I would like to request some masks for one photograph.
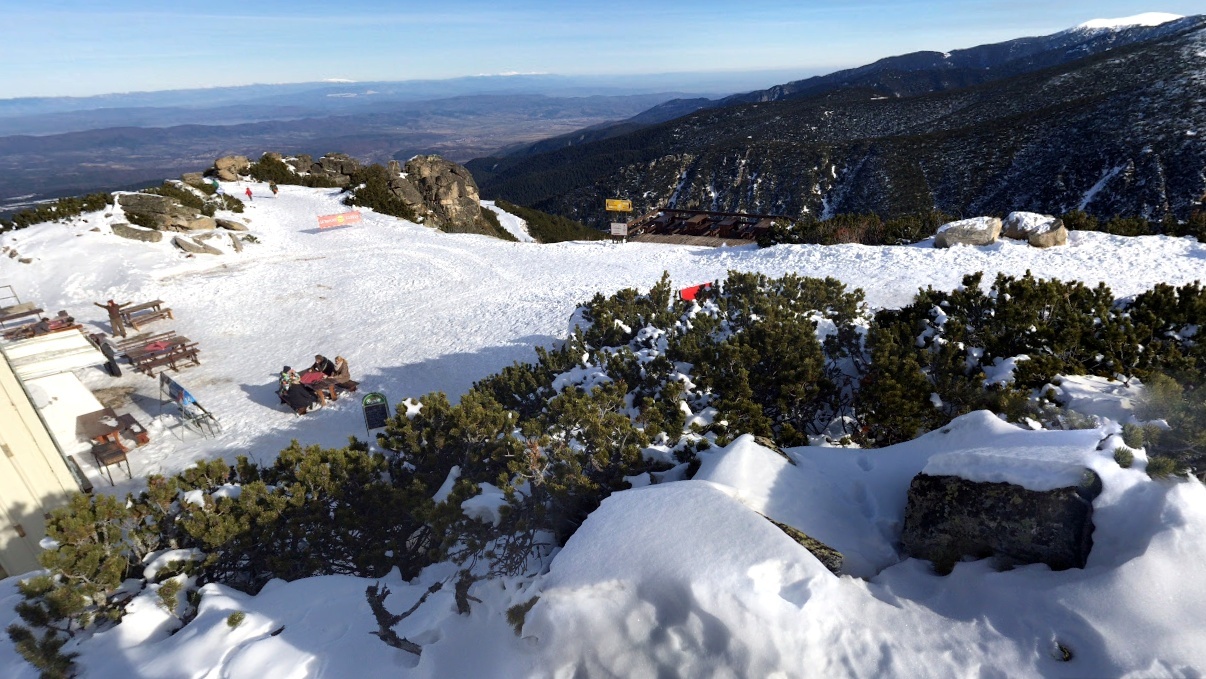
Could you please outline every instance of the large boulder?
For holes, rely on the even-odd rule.
[[[162,231],[140,227],[124,223],[115,223],[110,226],[112,232],[119,237],[145,242],[160,242],[163,237]]]
[[[435,155],[413,157],[405,166],[406,178],[418,191],[435,218],[435,225],[445,231],[457,233],[492,233],[481,215],[479,190],[470,172],[464,167]]]
[[[188,230],[190,224],[197,219],[196,211],[181,204],[173,198],[152,194],[133,193],[119,195],[117,201],[129,219],[149,228],[160,230]]]
[[[999,218],[991,217],[978,217],[945,224],[939,227],[934,244],[936,248],[947,248],[956,245],[963,245],[980,246],[992,244],[996,241],[1002,230],[1002,222]]]
[[[231,155],[218,158],[214,164],[215,173],[221,181],[236,181],[241,173],[247,170],[250,166],[250,162],[247,157],[238,155]]]
[[[199,187],[207,184],[203,172],[192,172],[190,173],[185,173],[181,175],[181,181],[186,184],[193,186]]]
[[[311,156],[306,154],[300,154],[296,156],[285,158],[284,162],[294,169],[294,171],[300,173],[308,173],[313,165],[313,160]]]
[[[206,216],[197,216],[190,220],[186,226],[186,230],[191,231],[211,231],[218,227],[214,218]]]
[[[1001,235],[1013,239],[1026,240],[1033,246],[1043,248],[1066,244],[1067,238],[1067,230],[1060,219],[1055,216],[1029,212],[1016,211],[1009,214],[1004,221]]]
[[[360,169],[360,163],[354,158],[346,154],[338,153],[331,153],[325,155],[318,160],[316,164],[319,166],[321,173],[329,175],[345,175],[350,176]]]
[[[185,236],[175,236],[172,241],[175,246],[182,250],[191,254],[210,254],[219,255],[223,254],[221,250],[206,244]]]
[[[1092,546],[1092,501],[1101,491],[1100,479],[1092,471],[1084,469],[1079,484],[1046,490],[1031,490],[1013,483],[972,481],[953,475],[917,474],[909,487],[901,545],[909,556],[932,561],[940,572],[947,572],[960,559],[994,557],[1004,566],[1043,563],[1055,570],[1084,567]]]
[[[214,219],[217,227],[231,231],[236,231],[243,232],[248,231],[248,227],[242,223],[237,221],[220,218]]]

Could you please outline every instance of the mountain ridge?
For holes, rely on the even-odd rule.
[[[663,205],[801,216],[867,211],[888,215],[941,210],[952,213],[1002,213],[1018,209],[1055,213],[1081,208],[1102,216],[1121,214],[1158,218],[1171,213],[1183,219],[1206,189],[1200,170],[1206,167],[1206,145],[1196,131],[1206,126],[1206,111],[1192,93],[1200,86],[1198,65],[1206,53],[1206,16],[1179,19],[1151,40],[1119,46],[1081,59],[991,81],[910,96],[886,96],[880,84],[851,84],[818,94],[711,108],[614,138],[526,158],[483,158],[468,163],[487,197],[497,196],[600,226],[606,219],[601,210],[602,197],[629,196],[638,212]],[[902,76],[907,84],[934,77],[932,71]]]

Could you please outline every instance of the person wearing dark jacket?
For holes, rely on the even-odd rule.
[[[284,366],[279,378],[279,395],[296,414],[305,414],[319,399],[317,395],[301,384],[299,375],[289,366]]]
[[[316,392],[320,400],[325,405],[326,398],[337,400],[335,389],[336,382],[332,377],[336,372],[336,367],[330,360],[321,355],[316,355],[314,364],[301,374],[321,374],[325,377],[320,380],[309,384],[310,388]]]
[[[110,298],[105,304],[95,303],[95,305],[108,311],[112,329],[112,335],[124,338],[127,336],[123,321],[121,315],[121,309],[131,303],[129,302],[120,305]]]

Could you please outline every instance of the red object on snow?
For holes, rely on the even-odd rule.
[[[680,290],[680,296],[685,301],[694,301],[701,290],[710,289],[712,285],[711,283],[705,283]]]
[[[251,199],[252,197],[252,191],[250,187],[248,187],[245,192],[248,198]]]

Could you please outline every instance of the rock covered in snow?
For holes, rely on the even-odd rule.
[[[175,246],[186,252],[193,254],[210,254],[219,255],[223,254],[221,250],[207,244],[199,242],[195,239],[184,236],[175,236],[172,241]]]
[[[1009,238],[1026,240],[1033,246],[1042,248],[1065,244],[1067,240],[1067,230],[1064,226],[1061,219],[1053,216],[1030,212],[1015,211],[1009,214],[1004,221],[1001,236]]]
[[[993,244],[1001,233],[1002,225],[1001,219],[994,217],[977,217],[948,223],[939,227],[934,244],[935,248],[946,248],[956,245],[966,245],[979,246]]]
[[[1084,567],[1092,546],[1093,520],[1092,500],[1101,492],[1101,481],[1093,471],[1083,468],[1080,484],[1038,491],[1012,483],[972,481],[953,475],[933,475],[922,472],[914,477],[909,487],[901,545],[908,555],[933,562],[939,570],[946,571],[965,557],[980,558],[994,556],[1009,565],[1043,563],[1055,570]]]

